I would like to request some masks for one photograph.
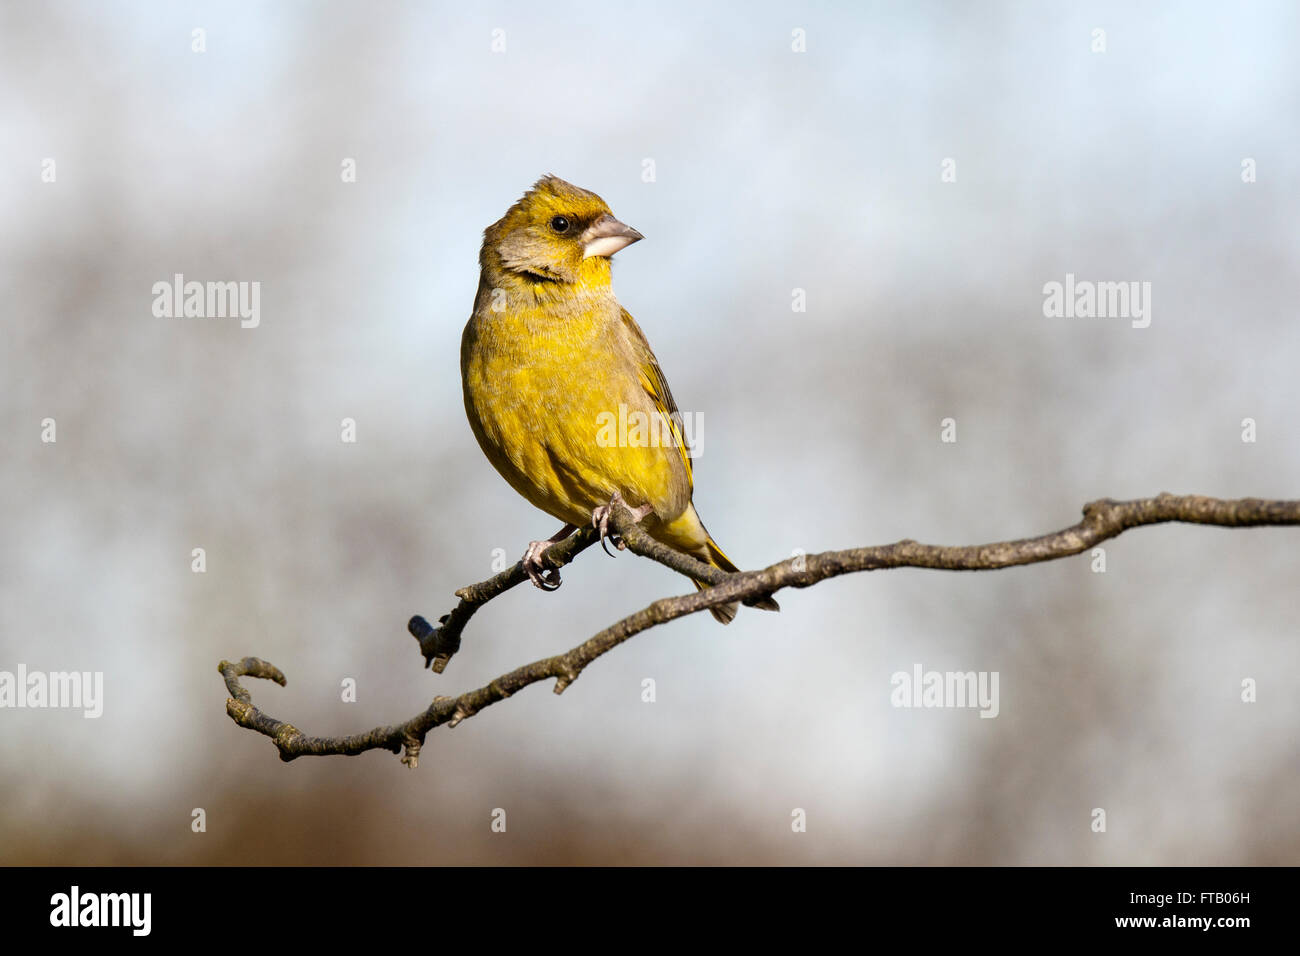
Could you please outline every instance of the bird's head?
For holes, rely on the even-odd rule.
[[[485,230],[481,258],[485,278],[550,283],[609,282],[609,257],[642,237],[640,233],[616,219],[603,198],[549,174],[541,179],[495,223]]]

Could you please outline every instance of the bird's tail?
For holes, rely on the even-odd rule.
[[[735,573],[740,571],[715,542],[702,523],[693,505],[688,505],[684,512],[671,522],[656,525],[651,532],[654,537],[669,546],[688,554],[715,568],[728,573]],[[726,625],[735,618],[739,605],[734,602],[708,608],[716,620]],[[769,596],[745,602],[751,606],[765,610],[778,611],[780,606]],[[693,579],[697,589],[702,590],[711,586],[707,583]]]
[[[696,556],[713,567],[726,572],[733,573],[740,571],[714,541],[710,535],[705,545],[696,552]],[[715,606],[709,609],[714,618],[722,624],[727,624],[735,618],[739,604],[733,602],[723,605]],[[751,606],[764,610],[780,611],[778,604],[771,596],[754,600]],[[698,580],[694,582],[698,590],[706,588],[709,584]]]

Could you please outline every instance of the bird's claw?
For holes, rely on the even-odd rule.
[[[596,507],[592,512],[592,524],[599,532],[602,549],[608,554],[612,556],[605,544],[607,537],[619,551],[626,550],[627,545],[617,531],[609,528],[609,522],[614,506],[619,504],[629,508],[634,521],[639,523],[651,512],[652,507],[649,503],[633,508],[629,507],[619,493],[615,492],[611,497],[609,504]]]
[[[605,505],[593,511],[593,525],[599,532],[599,538],[602,549],[607,555],[614,556],[607,546],[607,540],[613,541],[616,548],[621,550],[625,547],[615,532],[611,533],[608,527],[608,509]]]
[[[602,549],[607,555],[614,556],[606,545],[606,539],[610,540],[618,550],[625,550],[626,545],[618,535],[616,531],[611,532],[608,526],[613,507],[617,503],[622,503],[621,495],[617,491],[612,496],[609,504],[596,507],[592,513],[592,525],[599,533],[599,538]]]
[[[548,567],[544,564],[544,556],[552,541],[531,541],[522,560],[523,569],[528,576],[533,585],[545,591],[553,591],[559,588],[562,583],[558,568]]]

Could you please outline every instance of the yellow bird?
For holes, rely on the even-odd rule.
[[[729,573],[738,570],[711,538],[692,504],[692,465],[675,402],[646,337],[612,292],[610,257],[643,236],[617,219],[599,195],[546,175],[485,232],[480,256],[481,274],[473,313],[462,334],[461,363],[465,406],[471,428],[488,459],[512,487],[535,506],[566,523],[551,539],[530,542],[522,562],[534,584],[548,591],[560,585],[558,572],[542,566],[544,551],[589,521],[605,535],[610,505],[620,498],[655,539]],[[736,615],[735,603],[709,609],[724,624]],[[754,603],[758,608],[778,610],[771,598]]]

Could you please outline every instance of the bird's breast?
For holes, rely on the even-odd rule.
[[[512,310],[476,314],[467,326],[462,346],[462,369],[466,409],[473,429],[487,457],[512,486],[534,505],[569,523],[586,524],[592,510],[618,491],[634,506],[647,501],[664,520],[677,516],[690,502],[689,480],[678,449],[660,444],[627,443],[617,424],[653,410],[653,403],[641,385],[635,363],[623,346],[620,312],[611,295],[613,309],[594,306],[558,314],[551,310]]]

